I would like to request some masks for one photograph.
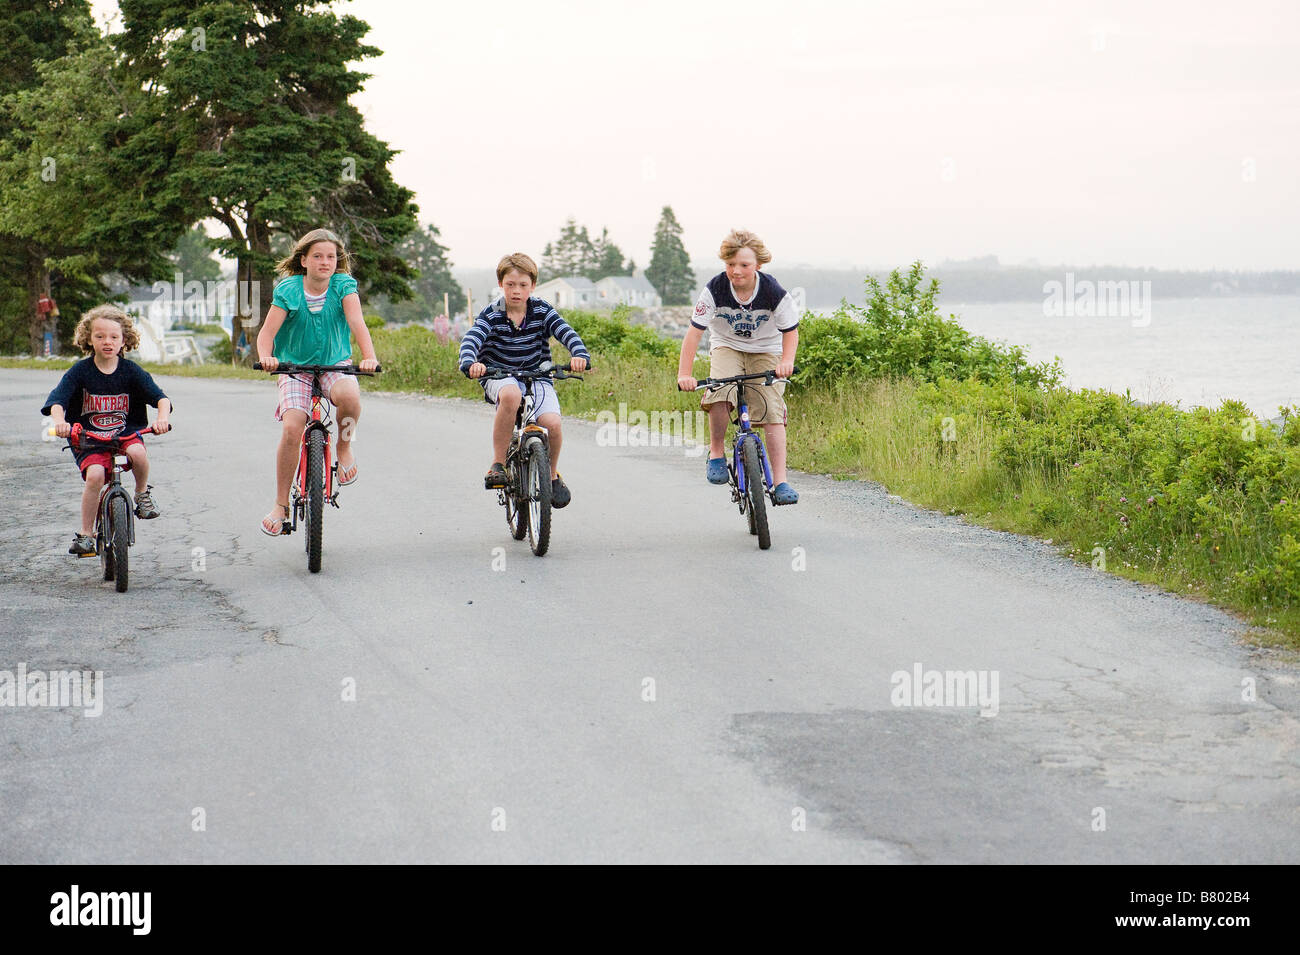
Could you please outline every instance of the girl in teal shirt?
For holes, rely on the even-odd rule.
[[[378,366],[371,337],[363,319],[357,283],[350,274],[350,258],[338,236],[327,229],[315,229],[298,240],[291,254],[277,264],[277,273],[283,276],[274,289],[273,302],[256,342],[263,368],[273,372],[281,361],[294,364],[351,364],[351,335],[355,337],[362,353],[361,370],[372,371]],[[262,520],[262,532],[274,537],[283,533],[289,518],[289,490],[297,468],[301,438],[311,409],[311,376],[280,375],[276,416],[283,426],[277,452],[275,509]],[[358,479],[358,468],[350,445],[360,413],[360,390],[354,376],[330,373],[321,376],[322,387],[337,411],[339,423],[336,456],[340,486],[352,484]]]

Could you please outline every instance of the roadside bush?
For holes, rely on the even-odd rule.
[[[1058,362],[1029,364],[1022,348],[998,343],[968,333],[954,318],[941,318],[934,302],[940,287],[936,279],[923,286],[923,265],[916,261],[905,275],[894,269],[883,287],[875,277],[866,278],[867,305],[859,306],[843,302],[831,317],[807,317],[801,322],[798,360],[800,382],[831,381],[841,378],[912,377],[921,380],[974,378],[981,381],[1009,380],[1022,384],[1048,386],[1059,383],[1062,375]]]

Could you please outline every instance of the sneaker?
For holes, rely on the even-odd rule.
[[[485,476],[484,482],[486,489],[504,488],[507,484],[507,476],[503,462],[494,462]]]
[[[76,533],[72,544],[69,549],[68,553],[78,557],[89,557],[96,556],[97,552],[96,542],[93,536]]]
[[[797,492],[792,488],[788,482],[782,482],[773,489],[773,499],[775,504],[780,505],[792,505],[798,502],[799,496]]]
[[[725,457],[710,458],[707,463],[707,467],[706,476],[709,483],[717,485],[727,484],[729,480],[729,475]]]
[[[146,520],[157,518],[160,513],[156,507],[151,494],[152,486],[147,484],[145,491],[136,493],[135,498],[135,513],[138,518]]]
[[[551,481],[551,501],[552,507],[559,509],[563,508],[569,504],[571,499],[571,492],[559,474]]]

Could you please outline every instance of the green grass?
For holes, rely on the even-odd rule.
[[[219,378],[262,379],[266,377],[265,373],[241,366],[236,367],[218,363],[197,365],[138,362],[138,364],[152,375],[156,375],[203,378]],[[0,368],[20,368],[51,371],[62,371],[71,367],[77,359],[62,357],[47,360],[24,358],[0,357]]]

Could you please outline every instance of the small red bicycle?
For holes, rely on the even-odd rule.
[[[321,388],[320,376],[329,372],[370,376],[382,370],[378,367],[372,372],[364,371],[357,366],[288,364],[280,363],[271,374],[312,374],[312,414],[303,432],[298,468],[291,489],[291,520],[283,522],[283,533],[295,532],[301,519],[306,529],[306,548],[309,572],[320,572],[322,559],[324,506],[327,501],[338,509],[338,491],[335,485],[336,467],[331,460],[329,400]],[[252,368],[262,370],[261,362],[255,362]]]
[[[105,438],[92,431],[86,431],[80,423],[72,425],[67,447],[79,449],[95,448],[111,455],[113,463],[100,494],[95,525],[96,548],[101,561],[104,581],[113,581],[117,592],[125,593],[129,585],[129,547],[135,544],[134,517],[134,505],[122,482],[122,474],[132,467],[123,447],[124,443],[139,435],[156,433],[152,425],[131,433]],[[52,427],[48,433],[55,434]]]

